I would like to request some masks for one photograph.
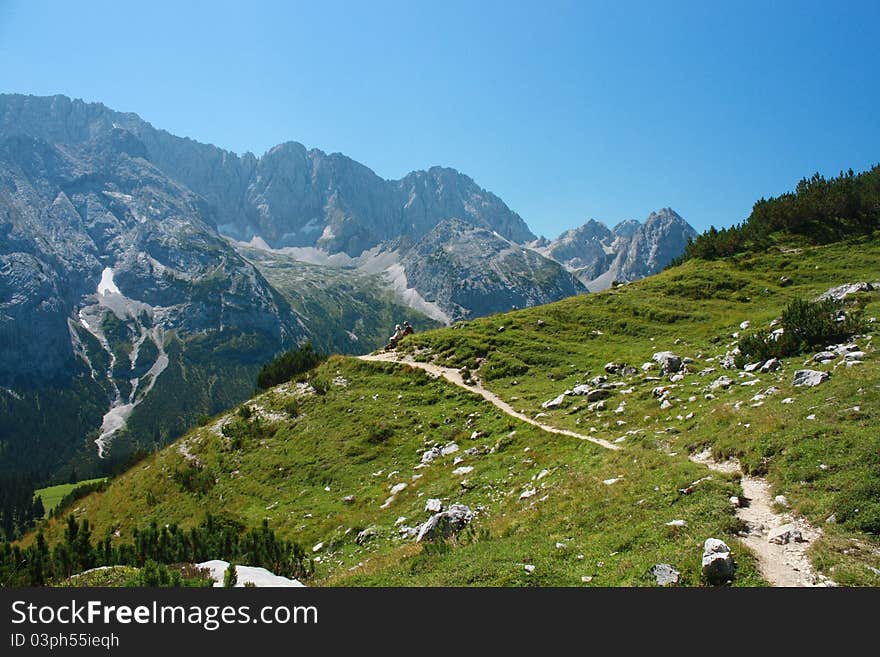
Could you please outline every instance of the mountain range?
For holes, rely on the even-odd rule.
[[[694,230],[669,208],[649,216],[644,224],[627,220],[611,230],[594,220],[553,240],[537,239],[523,219],[497,197],[454,169],[435,167],[387,181],[351,158],[286,142],[260,156],[234,153],[159,130],[135,115],[60,96],[0,95],[0,410],[6,420],[0,430],[3,470],[33,469],[45,478],[72,466],[83,472],[98,472],[132,453],[165,444],[205,414],[215,413],[248,396],[258,366],[282,350],[310,340],[328,352],[365,353],[384,343],[395,322],[407,317],[420,329],[520,307],[542,304],[656,272],[680,253]],[[48,415],[39,410],[51,398],[58,412]]]

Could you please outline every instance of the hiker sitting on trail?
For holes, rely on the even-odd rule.
[[[395,331],[393,335],[389,338],[389,343],[386,347],[386,349],[392,349],[396,348],[398,342],[405,334],[399,323],[395,327]]]
[[[413,333],[414,333],[414,329],[411,324],[407,321],[403,321],[403,335],[409,335]]]

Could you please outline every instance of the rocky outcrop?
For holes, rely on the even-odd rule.
[[[417,528],[416,541],[420,542],[442,538],[447,538],[457,533],[473,520],[474,514],[470,508],[462,504],[452,504],[447,510],[434,514],[424,523]]]
[[[402,263],[408,285],[417,289],[429,303],[436,303],[447,313],[452,321],[546,303],[587,291],[584,287],[560,265],[493,232],[458,219],[450,219],[440,223],[415,245],[403,258]]]
[[[665,208],[649,215],[643,223],[632,220],[623,221],[610,230],[603,224],[592,219],[581,227],[567,231],[554,241],[540,240],[532,243],[532,247],[541,253],[561,263],[593,292],[609,287],[613,281],[631,281],[659,272],[675,258],[682,254],[689,240],[696,236],[696,231],[681,217],[670,208]]]

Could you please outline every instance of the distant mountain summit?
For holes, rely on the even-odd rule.
[[[607,288],[614,280],[631,281],[657,273],[683,252],[689,240],[698,234],[683,218],[669,207],[650,214],[643,223],[633,220],[626,220],[619,223],[611,230],[604,224],[592,219],[580,227],[566,231],[555,240],[538,240],[531,243],[532,248],[561,264],[593,292]]]
[[[414,171],[400,180],[384,180],[367,167],[339,153],[328,154],[292,141],[280,144],[259,158],[248,152],[242,156],[157,129],[133,113],[118,113],[99,103],[89,103],[60,96],[45,97],[2,95],[0,99],[0,134],[23,133],[53,143],[73,144],[88,141],[119,127],[135,135],[145,146],[144,156],[158,168],[208,201],[221,233],[246,242],[259,235],[270,247],[317,247],[329,253],[344,253],[353,257],[382,244],[407,240],[414,243],[444,219],[455,217],[522,243],[535,238],[521,217],[495,195],[479,187],[471,178],[451,168],[433,167],[426,171]]]

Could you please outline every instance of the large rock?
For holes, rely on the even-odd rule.
[[[660,367],[663,374],[668,374],[678,372],[682,366],[682,359],[671,351],[664,351],[653,354],[652,358]]]
[[[780,361],[776,358],[771,358],[770,360],[766,361],[760,369],[761,373],[767,373],[772,372],[778,370],[781,366]]]
[[[794,371],[793,386],[798,387],[813,387],[821,384],[830,378],[830,374],[826,372],[806,369]]]
[[[611,394],[609,390],[598,388],[599,389],[594,389],[587,393],[586,398],[588,402],[593,402],[608,398]]]
[[[557,408],[561,406],[565,399],[565,394],[562,394],[557,397],[553,399],[546,401],[540,406],[545,409],[550,409]]]
[[[702,573],[710,583],[715,584],[723,583],[732,579],[735,573],[735,564],[731,554],[730,549],[724,542],[719,539],[713,538],[707,538],[704,544],[704,550],[702,558]]]
[[[416,541],[421,542],[427,540],[433,540],[439,537],[446,538],[457,533],[473,520],[474,514],[470,508],[462,504],[453,504],[447,510],[434,514],[424,523],[418,527]]]
[[[775,544],[784,545],[793,542],[803,542],[804,539],[800,530],[792,522],[778,527],[771,530],[768,535],[768,541]]]
[[[836,301],[842,301],[852,294],[874,290],[874,286],[866,282],[857,282],[845,284],[831,288],[817,297],[815,301],[820,301],[828,299],[832,299]]]

